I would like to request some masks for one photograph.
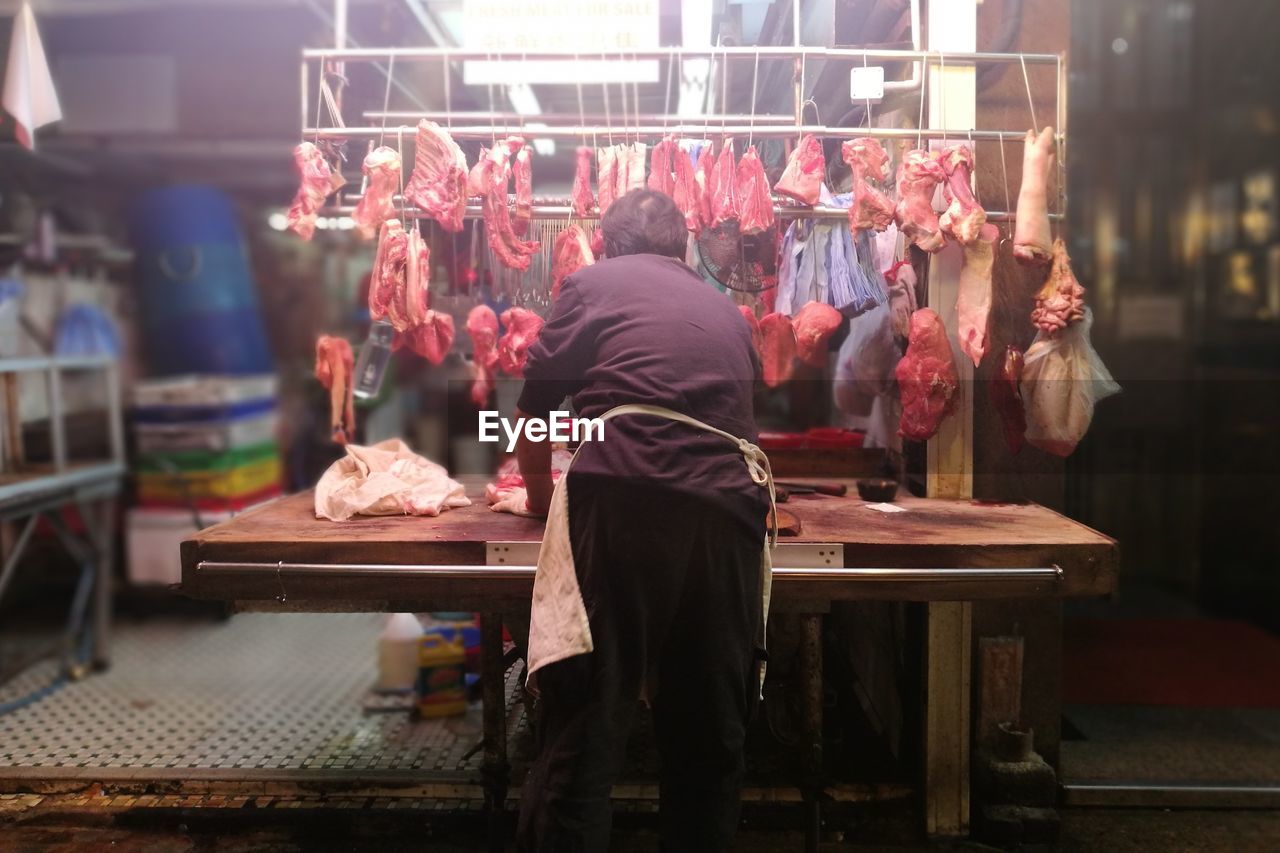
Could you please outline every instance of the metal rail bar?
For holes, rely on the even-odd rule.
[[[111,369],[116,363],[116,356],[55,356],[53,357],[20,357],[0,359],[0,373],[9,373],[31,371],[42,371],[52,369],[64,370],[97,369]]]
[[[661,47],[614,53],[618,59],[634,60],[678,58],[752,58],[771,59],[899,61],[918,60],[954,63],[1004,63],[1055,64],[1060,56],[1055,53],[943,52],[922,50],[768,46],[710,46],[706,47]],[[415,47],[351,48],[341,49],[310,48],[302,51],[303,60],[365,61],[395,58],[398,62],[448,59],[502,61],[593,59],[593,55],[570,51],[556,51],[496,52],[464,47]]]
[[[331,564],[234,561],[201,561],[197,566],[197,573],[215,575],[239,575],[270,572],[327,576],[358,575],[370,577],[382,576],[403,578],[407,576],[433,577],[443,580],[519,580],[532,578],[537,570],[535,565],[469,566],[438,564]],[[774,568],[774,580],[820,583],[854,580],[931,583],[948,583],[958,581],[987,581],[1036,580],[1061,581],[1064,572],[1059,565],[1046,567],[976,568],[837,568],[825,567],[803,568]]]
[[[787,219],[817,219],[844,220],[848,218],[848,208],[818,206],[810,207],[791,205],[775,205],[774,212],[777,217]],[[534,220],[555,219],[599,219],[598,215],[587,217],[578,217],[568,203],[539,205],[535,203],[530,215]],[[320,213],[327,216],[350,216],[354,211],[354,205],[325,207]],[[1008,211],[987,211],[987,222],[1013,222],[1016,214]],[[430,215],[411,207],[397,215],[402,218],[417,219],[430,219]],[[465,219],[482,219],[482,208],[478,205],[467,205],[464,214]],[[1054,213],[1050,215],[1051,221],[1061,221],[1062,215]],[[401,205],[397,202],[398,211]]]
[[[1027,130],[982,130],[965,128],[933,129],[862,127],[833,127],[817,125],[773,124],[763,126],[737,125],[719,125],[709,122],[685,122],[671,126],[653,125],[626,127],[627,136],[660,138],[669,134],[680,136],[753,136],[757,138],[790,138],[805,134],[811,134],[818,137],[847,139],[865,137],[881,139],[943,139],[959,143],[975,141],[1024,141]],[[384,130],[381,126],[305,128],[302,135],[307,138],[391,138],[401,133],[412,139],[417,127],[408,125],[388,126]],[[510,127],[530,138],[575,139],[594,136],[600,137],[619,132],[619,128],[608,125],[570,125],[535,127],[514,125]],[[470,139],[491,141],[495,132],[495,125],[475,125],[449,128],[449,134],[455,139]],[[541,125],[549,117],[540,115],[537,120]]]
[[[438,122],[451,120],[455,122],[507,122],[520,126],[527,126],[530,121],[539,126],[548,121],[556,121],[559,117],[553,114],[531,115],[508,111],[471,111],[417,110],[367,110],[362,113],[363,118],[375,121],[416,121],[424,119]],[[689,117],[675,113],[630,113],[628,121],[688,123]],[[719,124],[728,123],[749,123],[753,120],[751,114],[733,114],[698,115],[700,121]],[[766,126],[781,123],[792,125],[796,122],[792,114],[761,114],[754,117],[755,122]],[[561,114],[566,120],[597,123],[607,122],[611,119],[603,113],[586,112],[578,115]],[[536,126],[530,134],[537,132]]]
[[[1233,784],[1228,782],[1218,784],[1190,782],[1064,782],[1061,787],[1064,804],[1068,806],[1089,807],[1151,808],[1273,809],[1280,808],[1280,785]]]

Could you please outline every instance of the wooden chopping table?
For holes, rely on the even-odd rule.
[[[236,603],[242,609],[300,612],[374,612],[472,611],[481,613],[484,714],[484,781],[487,807],[494,816],[502,813],[508,786],[502,634],[502,613],[527,613],[543,522],[489,511],[477,494],[474,505],[435,517],[359,518],[340,524],[315,519],[310,491],[273,502],[198,533],[182,544],[182,591],[191,597]],[[879,512],[855,497],[796,496],[784,506],[802,521],[802,535],[782,540],[775,552],[774,610],[800,614],[806,754],[807,849],[817,850],[822,751],[821,617],[836,600],[951,602],[1011,598],[1103,596],[1114,590],[1118,564],[1116,541],[1043,507],[904,497],[893,505],[903,512]],[[945,759],[967,802],[968,742],[963,739]],[[967,713],[968,696],[926,697],[930,714]],[[494,849],[501,849],[500,820],[492,820]],[[926,799],[958,795],[926,786]]]

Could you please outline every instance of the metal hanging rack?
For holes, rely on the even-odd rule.
[[[463,47],[319,48],[302,51],[302,138],[341,140],[381,139],[388,134],[413,139],[419,119],[447,122],[453,139],[493,141],[495,134],[519,133],[534,139],[580,140],[605,137],[622,132],[631,139],[660,139],[670,134],[697,139],[745,135],[765,139],[793,139],[805,134],[827,139],[875,138],[924,144],[925,140],[953,140],[957,143],[996,142],[1002,144],[1024,140],[1026,130],[949,128],[838,127],[804,123],[803,81],[809,60],[858,64],[903,61],[923,62],[928,76],[930,61],[943,68],[991,63],[1020,65],[1031,101],[1028,66],[1053,66],[1056,78],[1054,116],[1057,120],[1058,212],[1050,215],[1051,221],[1062,221],[1065,204],[1065,135],[1060,128],[1063,118],[1063,56],[1049,53],[946,52],[919,50],[840,48],[793,46],[715,46],[701,47],[660,47],[613,54],[618,60],[664,60],[679,73],[682,58],[719,60],[722,70],[732,60],[791,61],[796,82],[791,114],[714,113],[691,119],[685,114],[627,112],[625,128],[616,122],[617,115],[591,113],[540,113],[536,117],[492,109],[465,112],[368,110],[361,113],[366,125],[321,127],[311,125],[308,63],[317,62],[322,70],[348,62],[370,62],[391,66],[408,62],[495,61],[575,61],[584,58],[580,52],[562,51],[495,52]],[[782,199],[775,199],[775,215],[784,218],[839,219],[849,215],[845,208],[793,205]],[[572,215],[568,198],[546,198],[534,200],[533,219],[557,219]],[[350,214],[357,195],[343,194],[343,204],[325,209],[331,215]],[[1014,211],[987,211],[988,221],[1011,222]],[[480,218],[480,205],[467,205],[465,218]],[[406,218],[423,218],[417,211],[405,209]]]
[[[882,139],[945,139],[963,142],[970,140],[981,141],[1022,140],[1027,131],[951,129],[836,127],[788,123],[781,125],[730,125],[704,121],[690,122],[686,119],[684,123],[671,125],[628,125],[626,135],[657,138],[667,134],[696,137],[746,136],[750,133],[759,138],[790,138],[806,133],[821,138],[849,139],[863,137]],[[611,129],[604,125],[582,125],[542,126],[546,118],[538,116],[538,128],[525,126],[524,131],[531,138],[576,139],[584,135],[605,134]],[[380,127],[350,127],[307,128],[305,135],[341,139],[375,138],[384,132]],[[494,132],[493,125],[453,126],[448,133],[456,140],[490,140]],[[388,126],[387,132],[401,132],[411,136],[416,127],[406,125],[398,127]],[[499,126],[500,136],[509,132],[520,134],[521,128],[514,124],[507,127]]]
[[[775,215],[781,218],[800,219],[848,219],[850,209],[820,205],[811,206],[775,202]],[[598,216],[580,217],[573,213],[570,199],[561,197],[540,198],[534,197],[531,218],[539,220],[569,218],[595,220]],[[1013,211],[990,210],[985,212],[987,221],[996,222],[1013,222],[1015,216]],[[354,204],[326,208],[325,214],[335,216],[351,215],[355,208]],[[431,219],[430,215],[411,206],[406,208],[399,214],[410,219]],[[464,218],[482,218],[482,207],[478,204],[469,204],[465,209]],[[1051,221],[1061,221],[1061,214],[1050,214]],[[403,203],[398,195],[395,200],[398,211]],[[353,202],[358,201],[359,196],[350,196],[345,199]],[[509,201],[514,204],[514,195]]]

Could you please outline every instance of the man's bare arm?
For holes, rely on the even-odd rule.
[[[522,430],[517,440],[515,451],[520,472],[524,480],[527,493],[529,511],[537,515],[545,515],[549,509],[553,488],[551,469],[552,446],[549,441],[530,441]],[[516,418],[528,418],[527,414],[517,408]]]

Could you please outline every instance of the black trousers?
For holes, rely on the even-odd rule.
[[[727,851],[739,819],[745,731],[758,697],[760,555],[764,536],[723,509],[698,498],[650,486],[575,478],[570,485],[570,529],[577,572],[592,631],[594,652],[546,666],[539,671],[538,756],[522,788],[517,848],[525,853],[595,853],[608,850],[611,825],[610,791],[620,771],[642,685],[648,684],[661,760],[660,817],[664,853]]]

